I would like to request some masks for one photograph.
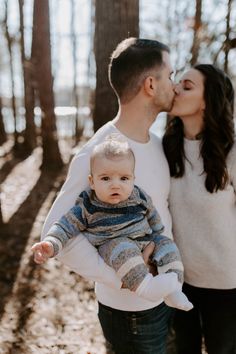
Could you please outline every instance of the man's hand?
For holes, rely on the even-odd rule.
[[[155,265],[151,260],[151,257],[155,248],[155,246],[154,242],[151,241],[144,249],[142,252],[142,256],[146,265],[149,267],[149,272],[154,276],[158,274],[157,271],[157,269]],[[124,288],[123,284],[121,287],[122,288]]]
[[[145,263],[146,263],[149,268],[149,272],[154,276],[158,274],[157,271],[157,269],[153,262],[151,260],[151,255],[153,254],[155,247],[155,246],[154,242],[151,241],[144,249],[142,253],[143,258]]]

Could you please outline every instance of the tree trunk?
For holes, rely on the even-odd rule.
[[[232,0],[228,0],[227,11],[226,20],[226,24],[225,41],[224,49],[225,55],[224,66],[224,70],[227,74],[228,72],[228,56],[230,49],[230,34],[231,30],[230,25],[230,17],[232,6]]]
[[[33,39],[34,43],[32,45],[34,53],[35,76],[36,78],[40,104],[42,123],[42,135],[43,157],[43,167],[61,167],[62,161],[59,150],[57,137],[56,120],[54,108],[53,79],[51,69],[51,59],[50,36],[49,8],[49,4],[48,0],[34,0],[33,27]]]
[[[114,118],[117,112],[118,106],[117,99],[108,81],[108,65],[111,54],[120,41],[128,37],[138,37],[139,33],[139,0],[96,0],[95,25],[95,40],[94,44],[95,50],[96,70],[96,81],[95,104],[93,119],[94,121],[94,130],[97,130],[108,121]]]
[[[5,141],[6,143],[7,137],[5,129],[3,120],[2,107],[2,99],[0,96],[0,145],[2,145]]]
[[[1,207],[1,192],[0,195],[0,226],[4,225],[3,224],[2,210]]]
[[[80,139],[83,132],[83,127],[82,129],[81,122],[79,125],[79,116],[78,112],[79,106],[79,99],[77,83],[77,41],[75,29],[75,17],[76,11],[75,0],[71,0],[71,29],[72,47],[73,67],[73,79],[74,77],[73,84],[73,95],[74,101],[73,103],[76,109],[75,118],[75,144],[76,146]]]
[[[202,22],[201,18],[202,14],[202,0],[196,0],[196,7],[194,25],[194,31],[193,42],[191,50],[192,57],[191,58],[190,63],[192,66],[195,65],[198,59],[199,52],[200,46],[200,34],[202,27]]]
[[[27,60],[25,54],[24,28],[24,10],[23,12],[24,4],[24,0],[18,0],[19,5],[20,23],[20,34],[21,56],[23,76],[24,88],[24,97],[25,115],[25,119],[26,125],[24,135],[24,147],[27,152],[31,152],[36,146],[36,128],[34,120],[34,94],[31,63],[30,60]]]
[[[230,39],[229,42],[229,48],[231,49],[235,49],[236,47],[236,38],[232,38],[234,39]]]
[[[5,0],[5,10],[3,22],[5,35],[6,38],[9,55],[10,74],[11,76],[11,102],[13,115],[14,125],[14,149],[17,150],[18,142],[17,121],[16,105],[15,90],[15,85],[14,74],[13,65],[12,44],[12,38],[10,35],[8,28],[8,4],[7,0]]]

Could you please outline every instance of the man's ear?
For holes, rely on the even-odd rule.
[[[153,97],[155,93],[154,90],[155,83],[154,82],[154,78],[152,76],[148,76],[144,81],[144,87],[143,85],[145,91],[147,95]]]
[[[94,189],[94,186],[93,177],[90,173],[88,176],[89,185],[91,189]]]

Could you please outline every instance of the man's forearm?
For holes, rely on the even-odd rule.
[[[99,282],[107,285],[113,288],[120,289],[122,284],[120,280],[113,269],[107,265],[105,263],[96,250],[82,234],[79,235],[69,241],[66,247],[57,257],[60,261],[71,269],[75,272],[89,280]]]

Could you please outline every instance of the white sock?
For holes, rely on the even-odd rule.
[[[150,274],[150,273],[146,275],[144,279],[136,290],[135,292],[141,297],[149,301],[157,302],[172,293],[173,293],[179,289],[179,284],[177,276],[177,274],[173,272],[174,273],[160,274],[154,277]]]

